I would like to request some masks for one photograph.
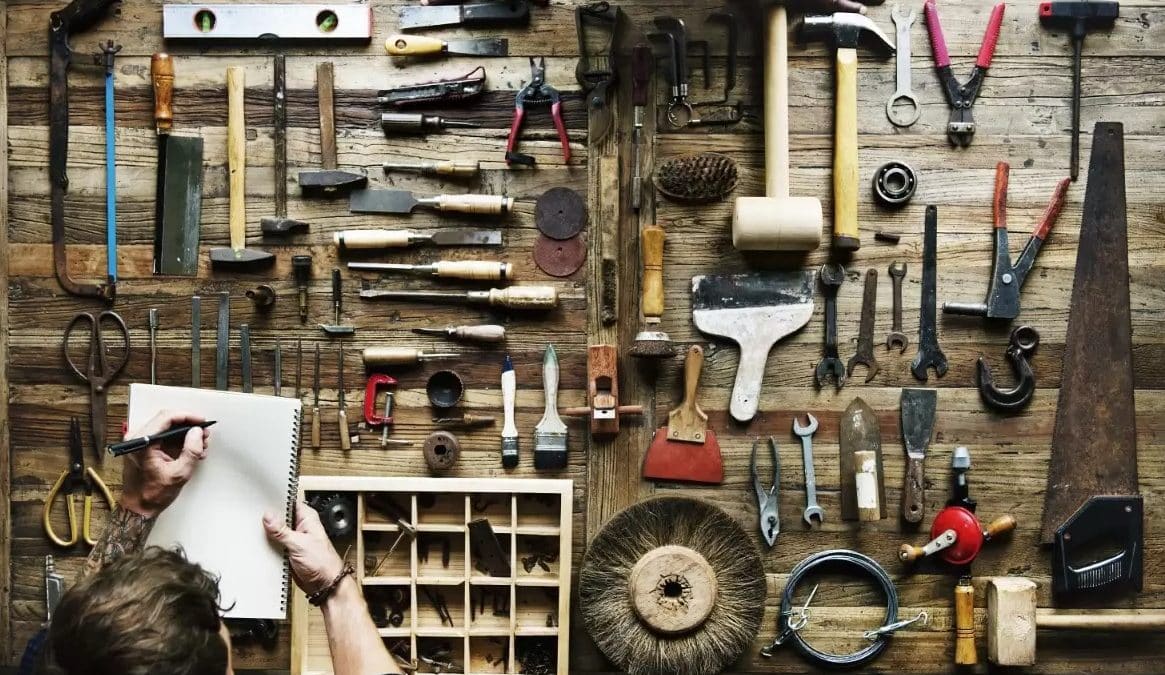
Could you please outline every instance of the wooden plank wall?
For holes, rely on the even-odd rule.
[[[560,475],[576,480],[575,565],[585,544],[616,511],[651,493],[702,496],[730,510],[751,533],[757,524],[746,462],[753,437],[774,435],[780,444],[782,535],[765,557],[770,592],[766,620],[755,647],[772,640],[785,574],[806,555],[825,548],[854,547],[881,561],[897,580],[904,617],[925,608],[931,624],[902,632],[876,666],[888,671],[929,673],[951,668],[953,574],[928,563],[910,575],[894,561],[898,544],[922,539],[892,518],[860,528],[838,520],[837,421],[849,401],[860,395],[879,413],[892,512],[896,512],[903,467],[897,419],[900,387],[917,385],[907,370],[912,353],[879,355],[883,372],[868,385],[855,379],[840,392],[813,389],[811,374],[821,352],[822,302],[809,326],[774,349],[766,370],[760,413],[749,427],[736,426],[726,413],[737,360],[736,348],[701,336],[690,323],[687,297],[691,275],[771,267],[816,267],[829,258],[827,248],[805,256],[743,256],[730,247],[730,202],[693,208],[660,201],[653,215],[668,231],[665,328],[681,348],[697,342],[709,352],[701,393],[724,452],[728,479],[720,488],[680,489],[640,482],[637,469],[652,433],[679,399],[679,359],[654,374],[622,358],[624,402],[649,406],[644,423],[629,422],[615,444],[585,444],[581,425],[571,428],[572,466]],[[527,56],[548,55],[548,81],[563,91],[575,90],[573,7],[558,3],[536,10],[529,30],[509,31],[511,57],[486,61],[491,92],[471,113],[485,128],[421,139],[385,139],[375,124],[375,89],[438,75],[460,75],[477,65],[470,58],[403,65],[384,57],[380,46],[405,2],[375,2],[373,43],[366,47],[288,49],[290,173],[319,164],[313,70],[321,59],[336,62],[340,164],[386,183],[377,166],[390,155],[482,159],[489,170],[460,189],[503,192],[519,199],[519,214],[506,222],[506,258],[526,281],[550,282],[532,265],[533,199],[555,184],[589,191],[591,262],[562,283],[563,307],[546,320],[515,318],[507,347],[519,371],[519,420],[527,459],[542,402],[537,374],[542,347],[553,340],[563,364],[563,406],[583,403],[586,344],[606,340],[628,347],[637,328],[637,226],[624,201],[602,199],[603,172],[619,166],[624,187],[629,173],[628,98],[622,85],[616,136],[585,151],[585,116],[577,96],[568,96],[566,113],[577,159],[564,169],[546,116],[531,114],[522,147],[538,155],[539,170],[507,172],[500,160],[514,92],[528,76]],[[1032,3],[1009,3],[995,59],[974,112],[979,130],[970,149],[952,151],[944,138],[948,110],[931,63],[920,9],[913,29],[914,87],[924,106],[918,124],[898,131],[885,118],[884,105],[894,88],[893,60],[860,51],[859,121],[862,183],[886,160],[906,160],[921,174],[913,203],[899,213],[879,210],[863,188],[860,210],[863,243],[838,300],[843,359],[852,353],[865,268],[880,270],[878,339],[889,329],[890,287],[885,269],[892,260],[907,261],[905,332],[917,327],[922,211],[927,203],[940,207],[939,300],[980,300],[989,278],[991,182],[997,160],[1011,162],[1010,219],[1016,252],[1068,165],[1070,47],[1064,33],[1040,29]],[[124,280],[116,306],[133,328],[136,355],[112,392],[111,421],[123,419],[127,383],[147,378],[145,310],[161,308],[160,370],[163,383],[187,383],[189,295],[204,296],[204,382],[210,383],[215,291],[232,292],[232,323],[253,323],[259,389],[270,383],[269,347],[283,338],[286,386],[292,386],[294,337],[309,346],[324,338],[296,321],[294,299],[284,295],[269,317],[252,316],[242,291],[263,279],[290,293],[290,255],[308,251],[316,258],[311,320],[328,316],[327,274],[336,261],[330,232],[347,227],[380,225],[390,219],[349,216],[342,205],[300,201],[293,186],[289,214],[311,221],[313,232],[282,247],[255,236],[258,218],[271,210],[270,54],[254,48],[166,47],[177,56],[176,128],[206,138],[203,246],[226,245],[225,66],[247,69],[249,244],[278,250],[279,263],[271,275],[223,275],[201,265],[197,280],[155,280],[149,274],[155,146],[150,117],[149,55],[160,48],[160,5],[129,2],[73,43],[80,63],[100,38],[123,43],[117,75],[120,260]],[[11,475],[11,537],[0,550],[0,563],[11,552],[11,599],[0,584],[0,631],[11,612],[2,658],[13,660],[43,617],[40,562],[51,550],[38,525],[43,497],[63,466],[67,418],[86,411],[86,390],[64,372],[58,354],[60,333],[71,314],[93,306],[62,295],[52,277],[48,220],[45,25],[57,2],[14,0],[7,4],[8,136],[8,275]],[[1008,331],[971,320],[942,320],[941,341],[952,368],[940,381],[937,433],[928,464],[928,514],[946,501],[949,454],[957,444],[971,447],[972,489],[984,518],[1011,512],[1021,524],[1012,539],[987,547],[974,568],[982,637],[984,578],[1012,572],[1036,578],[1046,607],[1049,557],[1037,540],[1084,186],[1083,173],[1024,290],[1022,318],[1043,335],[1034,364],[1041,389],[1025,414],[1007,417],[985,412],[973,387],[974,360],[982,353],[1000,370]],[[1141,489],[1146,497],[1145,591],[1112,606],[1165,608],[1165,587],[1155,578],[1165,559],[1155,524],[1161,515],[1164,384],[1161,244],[1165,242],[1163,85],[1165,6],[1144,0],[1124,6],[1115,30],[1088,36],[1084,63],[1083,160],[1097,119],[1125,123]],[[79,67],[72,75],[71,189],[67,214],[72,270],[87,279],[100,275],[104,259],[101,74]],[[791,48],[792,193],[821,196],[829,225],[833,87],[831,51],[819,44]],[[488,318],[478,310],[360,303],[349,281],[345,315],[360,328],[347,347],[349,417],[357,416],[362,382],[355,348],[404,337],[413,326]],[[1133,637],[1042,635],[1039,672],[1152,670],[1165,653],[1160,642]],[[723,151],[741,162],[740,196],[764,190],[761,127],[754,118],[734,128],[662,133],[654,138],[654,160],[701,150]],[[340,453],[333,424],[325,424],[325,449],[303,454],[304,473],[423,475],[425,467],[416,449],[380,451],[370,435],[349,454]],[[875,595],[861,585],[843,584],[818,593],[812,639],[839,650],[853,648],[858,631],[876,624]],[[711,44],[714,82],[722,81],[725,47],[720,31],[702,27],[716,0],[645,2],[624,3],[634,43],[655,15],[678,15]],[[969,74],[992,2],[967,0],[942,4],[943,25],[958,76]],[[816,470],[827,521],[820,532],[802,527],[802,468],[791,419],[811,410],[822,424],[815,440]],[[594,224],[619,219],[614,254],[620,263],[620,323],[613,329],[597,322],[597,259],[603,243]],[[496,412],[499,351],[470,348],[455,366],[467,378],[469,407]],[[431,367],[401,372],[397,435],[419,441],[429,430],[422,383]],[[499,475],[496,429],[465,436],[468,449],[455,476]],[[738,90],[750,114],[759,114],[756,20],[747,22]],[[790,651],[765,661],[752,650],[733,672],[803,672],[805,664]],[[573,639],[573,673],[610,670],[579,629]],[[249,667],[282,667],[287,660],[286,644],[273,653],[247,649],[240,661]],[[323,357],[325,420],[335,411],[335,353]],[[435,193],[437,181],[393,175],[397,186]],[[871,236],[879,228],[902,234],[899,246],[876,245]],[[402,262],[437,260],[438,249],[389,256]],[[456,220],[417,214],[407,224],[419,229]],[[892,35],[888,5],[870,8],[870,16]],[[106,461],[99,469],[116,492],[117,462]],[[69,576],[78,569],[80,550],[65,555],[61,566]],[[667,95],[657,76],[656,100]]]

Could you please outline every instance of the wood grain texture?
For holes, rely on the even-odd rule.
[[[893,61],[862,51],[857,72],[858,225],[863,247],[851,260],[839,297],[839,335],[843,359],[857,334],[863,270],[906,260],[904,330],[913,340],[906,354],[877,351],[883,370],[870,384],[850,383],[840,393],[812,388],[812,368],[821,355],[822,303],[807,328],[783,341],[768,358],[759,414],[748,427],[734,423],[727,412],[739,350],[696,332],[688,314],[691,275],[818,266],[829,258],[828,245],[808,255],[741,254],[731,247],[731,200],[704,206],[680,205],[651,194],[638,215],[625,205],[630,169],[628,76],[619,84],[615,125],[603,143],[587,144],[585,110],[574,80],[577,52],[571,4],[534,9],[530,28],[488,31],[510,39],[510,57],[484,60],[488,91],[474,106],[425,111],[482,122],[482,128],[386,139],[376,122],[378,88],[463,75],[480,63],[467,56],[423,62],[385,57],[382,44],[408,0],[373,3],[374,38],[368,46],[297,45],[287,50],[289,217],[309,221],[311,231],[284,242],[261,239],[253,216],[246,243],[277,253],[276,267],[264,274],[212,274],[204,254],[195,279],[160,279],[150,275],[156,149],[148,61],[163,47],[175,57],[174,133],[205,138],[202,247],[229,243],[225,69],[232,64],[246,69],[247,212],[269,213],[273,197],[270,47],[162,45],[160,3],[125,3],[74,43],[79,63],[98,37],[125,45],[117,60],[119,265],[123,279],[115,309],[128,321],[135,346],[146,345],[146,310],[160,309],[159,381],[184,385],[189,379],[189,295],[232,292],[232,324],[252,324],[256,390],[270,392],[274,339],[282,339],[285,395],[294,387],[294,338],[331,347],[322,353],[322,448],[302,454],[304,474],[426,476],[419,443],[433,428],[423,384],[430,373],[452,364],[466,381],[465,412],[500,415],[499,362],[509,352],[518,374],[517,418],[524,460],[513,474],[500,469],[498,426],[459,433],[464,451],[452,476],[532,476],[532,429],[543,412],[539,370],[545,344],[553,341],[561,362],[560,407],[585,404],[587,344],[618,344],[621,402],[645,405],[643,421],[625,418],[616,442],[593,443],[583,422],[570,422],[570,464],[553,476],[574,479],[572,540],[575,566],[597,529],[619,510],[654,492],[706,498],[731,512],[751,534],[758,529],[747,463],[754,436],[776,436],[781,457],[780,506],[784,528],[765,560],[770,590],[762,632],[732,673],[798,673],[807,667],[791,650],[763,660],[755,654],[773,638],[785,575],[804,556],[824,548],[855,547],[883,563],[899,587],[902,619],[926,609],[932,620],[899,633],[874,668],[883,672],[953,672],[955,572],[929,559],[908,571],[894,559],[899,544],[922,544],[929,520],[949,496],[949,457],[957,444],[972,449],[971,490],[985,521],[1010,512],[1018,529],[985,547],[975,566],[975,624],[983,673],[986,579],[1016,573],[1037,581],[1037,605],[1050,608],[1050,555],[1037,544],[1084,188],[1078,181],[1023,290],[1021,320],[1039,329],[1042,342],[1032,361],[1039,386],[1030,408],[1015,417],[986,412],[974,387],[974,360],[982,354],[1005,381],[1007,328],[971,319],[940,319],[940,340],[952,369],[939,381],[938,421],[926,468],[927,520],[918,532],[892,518],[866,523],[840,521],[838,420],[858,394],[877,414],[883,441],[887,513],[898,513],[905,462],[898,421],[899,388],[918,385],[907,369],[916,342],[923,208],[939,206],[939,300],[982,300],[990,271],[992,186],[996,161],[1012,164],[1009,211],[1013,255],[1018,252],[1068,165],[1072,46],[1065,32],[1041,29],[1033,5],[1009,4],[995,58],[973,112],[979,128],[970,149],[952,150],[944,134],[949,111],[934,71],[921,12],[912,30],[914,88],[923,109],[915,126],[896,130],[883,113],[895,85]],[[0,193],[5,193],[0,324],[0,500],[0,576],[0,663],[11,663],[43,620],[43,554],[53,553],[65,578],[73,579],[85,552],[55,550],[39,527],[43,498],[64,464],[68,417],[86,414],[86,389],[62,368],[58,344],[65,321],[89,305],[62,294],[53,277],[49,241],[46,24],[56,0],[10,0],[3,13],[6,162],[0,162]],[[516,198],[515,212],[501,221],[507,246],[487,256],[512,264],[519,283],[553,284],[562,296],[558,311],[534,317],[447,305],[362,302],[354,295],[357,275],[348,275],[343,320],[359,330],[347,344],[347,412],[356,430],[363,392],[355,352],[374,345],[446,350],[449,342],[412,335],[410,328],[480,322],[506,325],[506,346],[454,346],[464,359],[398,370],[395,436],[418,444],[383,451],[370,431],[346,454],[338,446],[334,347],[313,325],[330,317],[329,271],[351,259],[422,263],[483,258],[482,250],[427,247],[340,257],[330,239],[337,230],[373,227],[427,229],[473,223],[454,214],[419,213],[409,218],[353,217],[342,202],[302,199],[294,176],[322,165],[315,77],[324,61],[334,62],[338,168],[368,173],[371,185],[424,193],[493,193]],[[1165,609],[1165,540],[1156,526],[1165,516],[1165,255],[1165,74],[1165,5],[1143,0],[1123,4],[1114,30],[1088,35],[1083,66],[1082,159],[1086,163],[1096,120],[1125,123],[1132,312],[1140,481],[1146,509],[1145,590],[1107,606]],[[717,488],[653,485],[638,478],[643,452],[682,396],[682,357],[652,367],[624,356],[642,322],[639,312],[639,232],[650,222],[665,228],[663,329],[681,352],[698,344],[707,352],[699,399],[724,454],[725,483]],[[65,212],[71,270],[80,277],[104,266],[104,167],[102,77],[98,68],[76,68],[71,74],[70,188]],[[646,121],[645,176],[654,163],[683,154],[716,150],[739,161],[738,197],[764,193],[758,10],[733,2],[744,24],[737,88],[747,119],[736,127],[669,131],[650,113]],[[820,198],[830,232],[835,61],[828,45],[790,43],[790,192]],[[589,191],[588,265],[566,280],[548,279],[533,263],[534,199],[555,185]],[[1041,632],[1034,672],[1145,672],[1159,669],[1165,643],[1133,635]],[[515,93],[529,76],[528,56],[545,55],[548,82],[561,90],[575,160],[564,168],[554,127],[540,110],[527,119],[521,149],[537,158],[538,170],[506,170],[502,155]],[[882,613],[875,590],[842,578],[822,584],[805,637],[825,649],[854,650]],[[657,14],[684,18],[693,37],[710,41],[712,91],[695,78],[693,99],[712,99],[725,74],[725,34],[703,20],[722,0],[627,0],[627,52]],[[957,76],[969,73],[993,0],[942,3],[942,21]],[[798,518],[804,503],[799,443],[789,427],[795,414],[811,410],[822,424],[814,440],[819,499],[828,516],[821,530],[807,531]],[[921,176],[912,204],[893,212],[876,207],[868,190],[873,170],[889,160],[907,161]],[[453,180],[380,172],[383,161],[455,159],[482,162],[479,177]],[[618,260],[619,322],[607,327],[598,319],[601,256]],[[290,268],[293,253],[314,256],[308,325],[298,323]],[[110,393],[110,424],[124,419],[128,383],[148,378],[148,361],[139,348]],[[572,673],[611,671],[582,629],[575,629],[571,646]],[[243,668],[286,668],[290,649],[286,630],[276,651],[250,647],[235,655]],[[214,303],[206,303],[202,332],[204,386],[213,383]],[[366,274],[371,284],[401,288],[462,288],[468,284]],[[243,290],[270,281],[280,299],[267,314],[255,314]],[[876,345],[890,328],[890,282],[884,278],[879,288]],[[115,493],[120,489],[120,463],[107,459],[98,469]],[[870,8],[869,16],[889,32],[891,3]],[[650,100],[665,102],[668,87],[656,70]],[[897,247],[873,242],[878,229],[901,235]],[[303,388],[310,406],[311,360],[305,356]],[[239,383],[237,353],[231,363],[231,385]],[[455,28],[442,37],[472,37]]]

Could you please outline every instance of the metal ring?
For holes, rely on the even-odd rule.
[[[873,559],[855,551],[846,549],[825,550],[808,557],[792,569],[782,595],[779,617],[793,617],[793,598],[800,584],[809,573],[820,568],[839,569],[871,577],[886,599],[886,613],[881,625],[887,626],[897,621],[898,601],[896,587],[884,569]],[[871,644],[853,653],[840,655],[823,652],[815,648],[805,641],[799,630],[792,630],[792,625],[780,626],[782,621],[778,619],[779,635],[773,644],[761,651],[761,656],[771,656],[775,647],[790,641],[804,657],[815,665],[828,668],[858,668],[877,658],[888,647],[890,634],[882,633],[873,638]]]
[[[919,101],[912,93],[906,92],[897,92],[887,101],[886,108],[886,113],[889,120],[894,125],[898,127],[908,127],[913,125],[920,118],[921,108]],[[904,119],[899,118],[897,103],[904,100],[911,104],[913,108],[912,113]]]
[[[903,162],[893,161],[882,166],[874,173],[873,190],[876,198],[885,205],[896,207],[906,204],[914,195],[917,184],[917,177],[913,169]]]

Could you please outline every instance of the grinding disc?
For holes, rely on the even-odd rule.
[[[557,187],[546,191],[537,199],[535,213],[535,223],[540,232],[551,239],[564,240],[571,238],[581,232],[586,222],[587,212],[584,200],[572,189]]]
[[[534,252],[534,260],[537,266],[548,275],[556,277],[567,277],[579,270],[586,260],[586,238],[580,235],[566,240],[559,241],[540,235],[535,243]]]

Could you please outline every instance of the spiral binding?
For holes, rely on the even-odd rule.
[[[301,441],[302,407],[296,411],[292,425],[291,458],[291,464],[289,468],[289,486],[285,509],[285,521],[290,528],[294,526],[294,512],[296,501],[298,495],[299,455]],[[291,589],[291,572],[289,558],[285,551],[284,557],[283,590],[283,597],[280,610],[286,613],[287,607],[288,594]]]

